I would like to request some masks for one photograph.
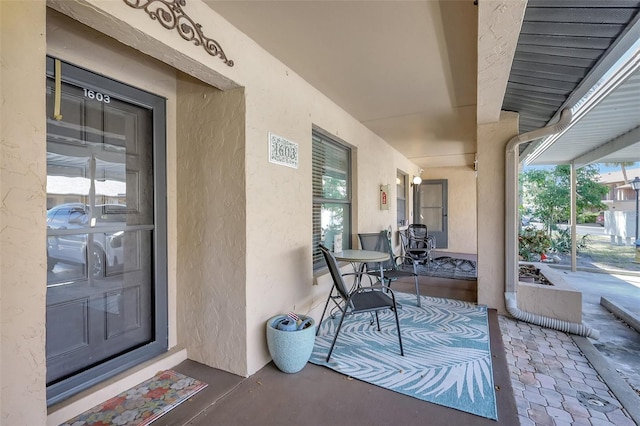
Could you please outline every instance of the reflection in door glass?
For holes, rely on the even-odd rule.
[[[428,234],[434,237],[436,241],[436,248],[443,249],[448,247],[448,183],[446,179],[429,179],[421,182],[418,187],[414,189],[414,208],[415,222],[426,225],[428,230]]]
[[[62,117],[59,121],[52,118],[55,99],[53,78],[47,79],[47,244],[48,265],[47,292],[47,383],[52,384],[153,340],[154,313],[152,304],[154,205],[152,112],[148,109],[120,100],[116,94],[88,97],[86,88],[63,81],[60,102]]]

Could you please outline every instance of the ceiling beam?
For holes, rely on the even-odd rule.
[[[640,126],[639,126],[626,133],[621,135],[598,147],[576,158],[574,161],[576,168],[580,168],[593,163],[599,162],[599,160],[611,154],[640,142]]]

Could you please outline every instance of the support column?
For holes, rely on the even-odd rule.
[[[477,283],[478,293],[478,303],[497,309],[499,314],[505,314],[506,310],[504,302],[505,282],[505,268],[506,256],[504,244],[498,243],[505,240],[505,151],[507,142],[518,133],[518,113],[502,112],[498,123],[478,125],[478,168],[477,191],[478,251],[478,279]],[[516,257],[517,253],[511,255]]]
[[[0,195],[2,202],[0,219],[0,425],[45,425],[47,416],[46,401],[45,315],[46,285],[46,141],[45,68],[46,46],[46,3],[42,1],[0,1]]]
[[[577,199],[577,172],[574,161],[572,162],[570,172],[570,200],[571,246],[571,272],[577,272],[577,254],[576,235],[577,213],[577,209],[576,205]]]

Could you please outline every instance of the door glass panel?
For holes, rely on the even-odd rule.
[[[53,120],[54,100],[54,80],[47,78],[47,250],[48,258],[47,295],[47,384],[55,383],[154,340],[153,277],[154,188],[152,111],[117,98],[63,81],[61,93],[61,120]]]
[[[443,216],[442,214],[443,208],[442,185],[426,184],[420,186],[420,200],[422,201],[420,215],[421,223],[425,224],[430,232],[443,232]]]
[[[424,180],[419,186],[414,193],[415,197],[414,211],[416,223],[426,224],[429,235],[433,236],[436,241],[436,248],[448,248],[448,234],[447,201],[448,197],[447,192],[447,180]]]
[[[427,225],[429,232],[441,232],[443,228],[441,209],[429,208],[423,208],[422,213],[423,223]]]

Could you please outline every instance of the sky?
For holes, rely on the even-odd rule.
[[[605,173],[615,171],[621,171],[620,166],[607,166],[603,163],[595,163],[598,167],[600,173]],[[555,166],[548,165],[546,166],[525,166],[522,171],[531,170],[552,170]],[[640,167],[640,162],[636,162],[632,165],[626,166],[627,170],[631,169],[635,169]]]
[[[600,173],[608,172],[613,171],[619,171],[621,170],[620,166],[606,166],[602,163],[598,163]],[[626,169],[634,169],[639,167],[640,163],[638,162],[637,162],[630,166],[626,166]]]

